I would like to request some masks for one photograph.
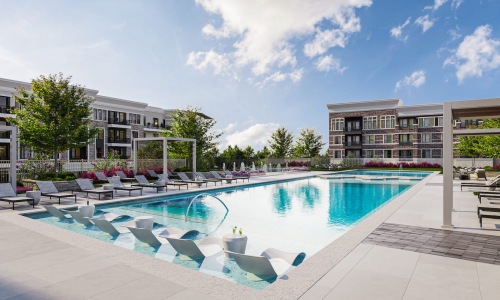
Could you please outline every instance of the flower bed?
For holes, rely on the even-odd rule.
[[[438,163],[434,163],[422,162],[418,163],[412,162],[404,162],[394,163],[390,162],[388,163],[380,161],[371,161],[364,164],[364,167],[373,168],[398,168],[401,166],[404,168],[442,168],[442,166]]]

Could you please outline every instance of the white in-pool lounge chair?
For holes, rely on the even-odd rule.
[[[229,251],[224,251],[227,253],[233,258],[240,268],[248,273],[247,275],[250,280],[264,280],[276,277],[282,276],[291,266],[295,266],[301,263],[305,257],[305,253],[291,253],[272,248],[268,248],[259,256],[238,253]]]
[[[46,210],[48,212],[53,216],[59,218],[60,220],[72,218],[70,216],[66,215],[60,210],[57,208],[51,205],[46,205],[44,206],[43,206]]]
[[[14,204],[17,202],[23,202],[25,201],[32,204],[34,209],[35,206],[34,199],[29,197],[17,196],[16,192],[10,183],[0,183],[0,201],[5,201],[9,203],[12,203],[12,208],[14,211]]]
[[[154,235],[151,229],[147,228],[139,228],[135,226],[131,225],[130,226],[126,226],[135,237],[140,241],[148,244],[153,247],[162,245],[162,242],[158,239],[156,235]],[[185,230],[174,227],[169,227],[162,231],[159,235],[160,237],[169,238],[181,238],[189,234],[194,234],[199,232],[196,230]]]
[[[193,260],[200,260],[206,257],[212,256],[218,253],[223,250],[222,241],[219,237],[207,237],[203,239],[197,244],[190,240],[175,238],[167,237],[167,239],[171,245],[178,253],[184,256],[188,257]],[[181,259],[185,259],[182,257],[181,255]]]
[[[88,205],[79,207],[77,211],[60,210],[67,213],[76,221],[86,226],[90,226],[94,225],[93,220],[102,220],[110,222],[119,218],[125,217],[125,216],[112,213],[107,213],[100,216],[96,218],[93,217],[95,212],[95,205]]]

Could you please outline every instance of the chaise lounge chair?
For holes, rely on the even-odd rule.
[[[12,208],[14,211],[14,206],[16,202],[23,202],[25,201],[32,204],[34,209],[35,203],[33,198],[25,197],[21,196],[17,196],[16,191],[15,191],[10,183],[0,183],[0,201],[6,201],[4,202],[12,203]]]
[[[135,178],[128,178],[123,171],[115,171],[115,173],[119,178],[120,176],[120,180],[124,182],[134,182],[136,181]]]
[[[219,237],[207,237],[203,239],[197,244],[190,240],[183,239],[171,237],[166,237],[166,238],[173,248],[180,254],[188,257],[193,260],[200,260],[206,257],[212,256],[218,253],[223,250],[222,241]]]
[[[205,181],[210,182],[214,182],[215,184],[216,185],[218,181],[219,182],[222,184],[222,179],[212,178],[208,178],[201,172],[194,172],[195,175],[199,178]]]
[[[128,186],[124,186],[119,177],[115,176],[113,177],[107,177],[108,182],[112,184],[113,187],[115,191],[121,190],[128,191],[130,196],[132,191],[134,191],[139,190],[141,195],[142,195],[143,188],[141,187]]]
[[[107,179],[107,178],[104,172],[94,172],[94,173],[96,177],[98,182],[103,182],[101,183],[108,182]]]
[[[232,181],[236,181],[236,183],[238,179],[236,178],[224,178],[220,176],[220,174],[216,171],[210,171],[210,172],[214,178],[222,180],[225,180],[227,184],[228,183],[232,183]]]
[[[60,206],[61,203],[61,198],[66,198],[73,197],[75,201],[76,204],[77,201],[76,194],[65,192],[59,192],[52,181],[36,181],[35,183],[40,191],[42,196],[48,196],[50,200],[53,197],[58,199],[59,203]]]
[[[259,256],[248,255],[229,251],[224,251],[227,253],[233,258],[240,268],[248,273],[247,275],[250,280],[265,280],[281,276],[292,266],[297,266],[302,262],[306,255],[304,252],[296,253],[291,253],[272,248],[268,248]]]
[[[150,228],[140,228],[135,226],[129,225],[131,226],[126,226],[135,237],[141,242],[146,243],[153,247],[161,246],[162,243],[152,231]],[[174,227],[169,227],[162,231],[158,236],[165,238],[181,238],[186,236],[186,235],[199,233],[197,230],[185,230]]]
[[[204,180],[198,181],[200,180],[191,180],[186,174],[182,172],[178,172],[177,175],[179,176],[180,180],[181,181],[185,183],[189,183],[198,185],[198,187],[201,187],[203,183],[204,185],[205,183],[206,187],[208,186],[208,182]]]
[[[132,186],[137,186],[144,187],[155,188],[157,193],[158,193],[160,189],[165,189],[166,192],[167,190],[167,184],[159,185],[155,183],[150,183],[144,175],[135,175],[135,180],[139,183],[133,183]]]
[[[228,176],[228,175],[232,177],[229,178],[240,179],[244,182],[244,180],[245,180],[249,181],[249,177],[243,176],[236,176],[232,175],[232,172],[227,170],[224,170],[225,175]]]
[[[147,172],[149,175],[151,177],[155,179],[159,178],[159,175],[153,170],[148,169]]]
[[[45,211],[49,212],[52,216],[59,218],[61,220],[72,218],[69,216],[64,214],[62,211],[55,207],[51,205],[47,205],[43,207],[47,210]]]
[[[99,201],[101,198],[101,194],[110,194],[113,199],[114,194],[113,190],[106,190],[96,189],[90,179],[80,178],[75,180],[82,192],[86,193],[88,198],[89,193],[96,194],[98,194],[99,198]]]
[[[88,205],[79,207],[77,211],[60,210],[67,213],[77,222],[82,224],[86,226],[90,226],[94,225],[93,220],[102,220],[110,222],[117,219],[128,216],[113,214],[115,213],[107,213],[95,218],[93,217],[95,212],[95,205]]]
[[[490,190],[494,190],[500,182],[500,175],[497,176],[489,181],[483,182],[485,183],[477,183],[471,182],[461,183],[461,191],[463,191],[463,187],[472,188],[487,188]]]
[[[163,180],[165,183],[165,185],[177,186],[179,189],[180,191],[180,187],[183,186],[185,186],[187,190],[189,185],[188,183],[180,182],[171,181],[165,174],[158,174],[159,178],[159,180]]]

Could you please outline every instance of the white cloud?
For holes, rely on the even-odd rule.
[[[238,145],[238,147],[243,148],[250,145],[256,150],[260,150],[262,147],[267,145],[270,138],[273,132],[281,126],[275,123],[259,123],[254,125],[253,125],[246,129],[241,131],[237,131],[233,133],[226,136],[224,142],[220,144],[221,149],[225,149],[229,145]]]
[[[434,11],[439,9],[442,5],[446,3],[449,0],[435,0],[433,6],[427,6],[423,8],[429,10],[434,10]]]
[[[197,4],[204,8],[207,12],[220,16],[223,21],[218,29],[210,24],[204,26],[202,30],[205,35],[219,39],[226,38],[236,38],[231,49],[220,54],[230,61],[228,65],[234,70],[249,67],[254,76],[268,76],[268,74],[275,74],[283,68],[294,68],[297,64],[296,50],[290,40],[298,38],[308,38],[314,34],[314,39],[308,41],[304,47],[304,53],[310,58],[324,53],[333,47],[345,47],[350,35],[361,30],[360,21],[356,16],[353,9],[371,5],[372,0],[313,0],[309,1],[297,0],[282,0],[266,1],[244,0],[237,1],[215,0],[196,0]],[[318,28],[320,24],[329,24],[328,28]],[[192,55],[206,52],[196,52]],[[302,76],[293,76],[297,79]],[[276,79],[280,77],[277,73]],[[196,66],[199,64],[190,64]]]
[[[489,25],[484,25],[476,28],[473,34],[466,36],[452,55],[445,60],[444,65],[452,65],[456,67],[456,76],[460,84],[466,77],[482,77],[482,73],[500,68],[500,40],[491,37],[492,30]]]
[[[317,70],[325,72],[333,71],[339,73],[343,73],[347,68],[342,66],[340,62],[340,60],[336,59],[331,55],[327,55],[329,56],[320,57],[315,63]]]
[[[411,18],[410,16],[403,24],[395,27],[391,28],[390,32],[391,36],[396,38],[397,39],[401,40],[406,41],[408,37],[407,35],[405,36],[402,35],[402,32],[405,27],[409,25]]]
[[[422,30],[424,33],[434,25],[434,21],[432,20],[430,20],[429,15],[424,15],[426,16],[422,16],[418,17],[415,21],[415,24],[420,25],[422,28]]]
[[[292,82],[297,82],[301,80],[303,74],[303,70],[302,68],[300,69],[296,69],[289,73],[284,73],[280,71],[278,71],[268,76],[261,81],[256,83],[256,86],[261,88],[265,86],[269,83],[276,83],[284,81],[289,78]]]
[[[229,59],[223,54],[219,54],[211,50],[206,52],[192,52],[188,55],[187,64],[192,66],[196,69],[203,71],[210,68],[213,69],[214,74],[219,75],[225,75],[229,74],[230,66],[231,65]]]
[[[414,87],[418,88],[424,84],[426,80],[425,73],[423,70],[418,70],[414,72],[409,76],[406,76],[401,80],[396,83],[395,89],[396,91],[403,87]]]
[[[452,4],[451,5],[453,9],[458,9],[460,7],[464,0],[453,0]]]

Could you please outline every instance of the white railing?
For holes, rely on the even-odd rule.
[[[437,163],[442,165],[444,159],[440,158],[379,158],[349,158],[336,158],[329,160],[333,164],[337,164],[339,165],[344,164],[348,166],[360,166],[372,161],[398,164],[403,162],[408,163],[412,162],[417,163],[427,162],[428,163]],[[470,158],[454,158],[453,166],[466,167],[478,167],[493,166],[495,161],[491,158],[478,158],[474,159]]]

